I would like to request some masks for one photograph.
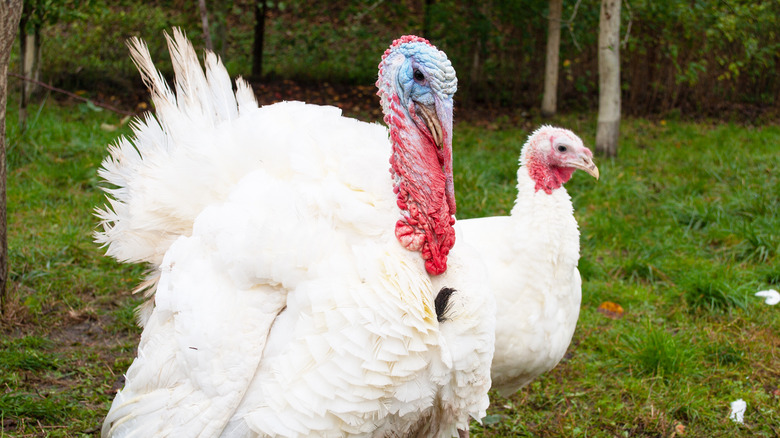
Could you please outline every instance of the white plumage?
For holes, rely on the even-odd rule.
[[[557,364],[565,354],[575,329],[581,303],[581,279],[577,267],[579,256],[579,233],[570,198],[563,186],[576,169],[582,169],[598,179],[598,170],[592,161],[592,154],[572,131],[546,126],[539,129],[530,136],[522,151],[517,184],[518,195],[510,216],[478,218],[458,221],[465,242],[475,247],[487,266],[490,278],[490,287],[496,298],[497,310],[495,352],[491,370],[493,385],[503,396],[508,396]]]
[[[395,42],[384,56],[378,84],[390,119],[390,138],[385,127],[344,118],[337,108],[286,102],[258,108],[251,89],[240,79],[234,94],[226,71],[215,55],[207,53],[205,77],[193,49],[182,33],[175,31],[169,45],[176,76],[176,93],[171,92],[153,65],[143,42],[131,41],[133,57],[152,92],[157,116],[134,122],[135,140],[121,139],[99,173],[110,184],[108,207],[98,210],[104,229],[96,235],[111,256],[123,261],[148,263],[154,268],[148,286],[154,299],[141,316],[143,331],[136,358],[127,372],[125,388],[117,394],[103,427],[103,436],[453,436],[468,428],[469,415],[479,419],[486,413],[494,332],[494,305],[480,268],[453,270],[436,277],[425,269],[447,261],[448,246],[429,248],[450,231],[426,234],[415,227],[418,216],[399,207],[401,194],[413,193],[402,201],[426,212],[430,208],[413,195],[415,184],[423,184],[446,220],[449,216],[447,162],[451,139],[451,101],[455,78],[447,57],[421,38],[405,37]],[[394,178],[387,174],[389,156],[433,157],[440,173],[429,178],[423,165],[413,168],[423,182],[411,181],[394,166]],[[456,287],[446,312],[437,313],[433,301],[442,287]],[[402,246],[395,234],[401,226],[419,247]],[[449,266],[462,266],[460,249],[449,253]],[[407,96],[392,96],[388,83],[407,88]],[[408,143],[412,153],[399,147]]]

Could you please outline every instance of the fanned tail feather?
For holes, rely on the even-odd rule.
[[[219,61],[211,66],[222,69],[223,76],[217,73],[209,76],[219,79],[209,82],[204,73],[193,47],[180,29],[173,28],[173,36],[165,33],[175,75],[175,86],[179,112],[193,120],[201,120],[209,124],[213,124],[221,119],[233,119],[237,113],[235,100],[229,78],[224,68]],[[233,109],[228,109],[229,105],[220,106],[215,98],[217,95],[224,97],[229,94]],[[213,88],[227,85],[226,89],[222,90]],[[219,114],[218,107],[226,111]],[[158,109],[158,116],[163,116]],[[211,53],[212,59],[217,57]],[[228,80],[221,81],[223,77]],[[205,66],[209,67],[208,61]]]
[[[221,196],[235,177],[228,166],[209,166],[219,159],[221,143],[209,140],[209,134],[222,124],[236,119],[238,115],[259,108],[252,89],[246,81],[237,78],[235,93],[227,71],[218,56],[208,51],[205,56],[205,74],[191,43],[180,29],[174,28],[172,36],[166,34],[175,76],[175,94],[155,66],[147,45],[136,37],[127,41],[131,56],[150,92],[156,115],[146,114],[132,121],[133,138],[121,138],[109,148],[109,155],[103,162],[97,174],[110,185],[104,188],[108,203],[94,212],[100,220],[100,228],[94,234],[95,240],[106,248],[107,255],[123,262],[151,264],[153,271],[148,280],[138,290],[153,290],[157,279],[156,269],[170,245],[181,235],[190,235],[194,219],[206,205]]]

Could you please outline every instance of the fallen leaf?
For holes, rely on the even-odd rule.
[[[623,316],[624,310],[619,304],[609,301],[605,301],[598,307],[597,311],[603,314],[607,317],[611,319],[619,319]]]

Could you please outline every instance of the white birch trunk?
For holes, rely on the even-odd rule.
[[[201,22],[203,31],[203,35],[206,49],[213,52],[213,47],[208,20],[208,16],[206,4],[205,0],[198,0],[199,9],[201,17]]]
[[[37,80],[40,80],[40,49],[39,32],[33,32],[35,33],[25,35],[25,45],[24,43],[25,52],[23,55],[23,76]],[[25,94],[25,97],[28,97],[37,90],[38,86],[34,83],[27,81],[23,81]]]
[[[548,34],[545,71],[544,91],[541,112],[544,117],[552,117],[557,111],[557,88],[559,64],[559,56],[562,4],[562,0],[549,0]]]
[[[599,106],[596,142],[596,150],[607,156],[617,156],[621,106],[620,85],[620,68],[619,45],[620,19],[620,0],[602,0],[600,17],[598,47],[599,85]]]

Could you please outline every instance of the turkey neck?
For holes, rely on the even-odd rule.
[[[411,118],[410,114],[414,114],[414,102],[410,102],[408,108],[404,107],[397,94],[386,92],[392,87],[388,82],[383,84],[380,76],[380,95],[383,101],[384,119],[389,128],[392,152],[390,160],[394,189],[397,196],[397,204],[401,211],[401,219],[395,224],[395,234],[402,246],[413,251],[420,251],[428,273],[438,275],[446,271],[447,256],[455,241],[454,221],[446,195],[448,181],[452,181],[452,171],[451,166],[442,167],[437,149],[429,134],[421,131],[425,127],[419,127]],[[448,145],[451,145],[451,139],[447,139]]]
[[[573,215],[573,207],[570,197],[562,185],[555,189],[549,191],[539,188],[539,182],[533,179],[529,172],[533,167],[532,162],[530,166],[522,165],[518,171],[517,198],[511,213],[518,234],[523,236],[523,251],[538,255],[539,251],[543,251],[553,257],[553,263],[559,267],[570,265],[576,266],[579,258],[579,235],[578,226]]]

